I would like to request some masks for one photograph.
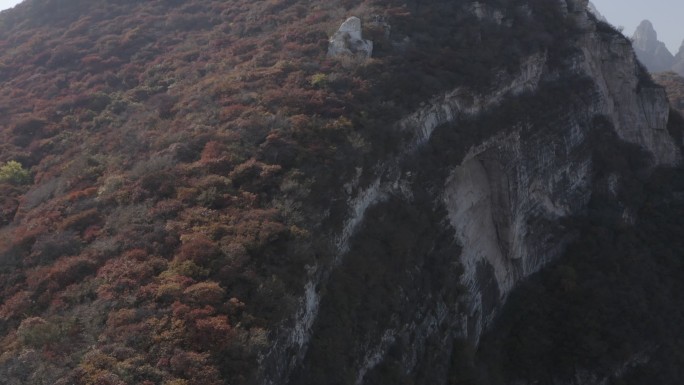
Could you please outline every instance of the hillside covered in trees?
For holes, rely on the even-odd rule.
[[[513,0],[508,1],[400,0],[187,0],[28,0],[0,15],[0,383],[77,385],[364,384],[502,384],[509,379],[548,379],[548,373],[568,374],[594,356],[607,357],[597,368],[605,374],[641,353],[670,368],[683,362],[680,356],[657,360],[681,346],[677,329],[653,338],[673,341],[661,350],[649,340],[628,340],[618,353],[603,346],[622,339],[595,325],[621,320],[618,315],[638,297],[638,314],[684,308],[679,295],[680,255],[681,171],[672,165],[655,173],[654,155],[614,133],[612,123],[602,120],[594,78],[570,71],[583,52],[577,40],[592,33],[601,42],[629,43],[618,32],[587,15],[581,1]],[[552,143],[584,141],[584,131],[599,132],[561,156],[573,165],[596,161],[592,176],[572,185],[582,196],[562,215],[544,217],[543,208],[558,202],[534,203],[530,224],[562,233],[544,239],[569,248],[565,259],[524,283],[494,322],[507,294],[492,290],[490,333],[483,332],[481,351],[452,311],[464,314],[469,291],[460,278],[468,269],[458,258],[465,244],[448,221],[450,209],[442,192],[454,168],[493,136],[510,135],[528,147],[550,134]],[[330,36],[352,14],[362,20],[364,37],[373,41],[373,57],[327,56]],[[450,96],[463,108],[434,126],[435,134],[416,141],[413,131],[396,129],[399,122]],[[602,297],[588,302],[591,325],[577,329],[559,309],[566,300],[582,310],[586,292],[625,297],[610,315],[602,313]],[[614,250],[596,266],[593,258],[609,249],[594,229],[633,250],[632,262],[611,281],[585,271],[619,266]],[[586,345],[561,346],[563,362],[531,364],[553,353],[554,337],[587,333]],[[682,318],[681,309],[668,319],[626,324],[638,335],[646,328],[670,327]],[[450,309],[419,338],[417,314],[439,313],[443,302]],[[659,89],[637,64],[629,75],[638,86],[629,93]],[[681,141],[682,118],[673,111],[665,134]],[[620,182],[617,195],[591,192],[614,175]],[[627,288],[643,264],[653,267],[636,289]],[[671,290],[672,300],[651,304],[643,297],[660,295]],[[557,132],[566,124],[581,133],[567,139]],[[477,269],[480,281],[492,281],[487,266]],[[565,167],[548,185],[573,176]],[[537,320],[520,328],[516,314]],[[543,164],[544,157],[529,153],[530,163]],[[632,212],[637,219],[624,221],[617,213]],[[481,163],[505,162],[493,155]],[[662,383],[678,378],[678,373],[665,375]]]

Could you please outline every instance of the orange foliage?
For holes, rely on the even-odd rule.
[[[73,229],[79,231],[83,231],[88,227],[95,224],[99,223],[101,219],[99,210],[94,208],[92,209],[74,214],[66,218],[59,224],[59,228],[63,230],[69,229]]]
[[[53,292],[65,287],[69,284],[81,280],[95,271],[96,263],[87,257],[83,256],[60,257],[53,265],[35,268],[27,272],[26,282],[30,290]]]
[[[199,265],[210,263],[211,261],[220,256],[220,251],[215,243],[204,235],[199,234],[191,236],[188,240],[184,241],[176,254],[175,259],[180,262],[189,260]]]
[[[228,318],[224,315],[216,316],[199,319],[195,321],[195,329],[196,339],[200,347],[201,346],[212,346],[219,349],[226,346],[231,337],[231,333],[232,329],[228,322]]]
[[[204,282],[200,282],[185,289],[184,293],[186,300],[196,304],[217,305],[223,301],[225,294],[225,290],[219,286],[219,284],[215,282],[206,281]]]
[[[83,190],[75,191],[71,193],[66,196],[66,200],[72,202],[92,197],[97,193],[98,189],[97,187],[90,187]]]
[[[15,322],[26,314],[68,314],[88,305],[105,312],[105,330],[93,338],[94,348],[81,348],[82,362],[61,362],[64,368],[75,368],[76,384],[119,384],[126,374],[139,383],[184,379],[190,385],[224,384],[214,361],[226,363],[224,348],[249,320],[265,318],[250,304],[261,285],[274,277],[268,263],[288,256],[291,223],[274,206],[285,178],[295,173],[324,184],[323,191],[335,188],[317,168],[338,158],[351,170],[361,159],[346,142],[346,135],[354,126],[331,130],[338,116],[361,104],[372,115],[366,88],[376,80],[326,57],[327,33],[339,25],[338,17],[356,2],[322,2],[313,8],[294,1],[233,1],[209,0],[200,2],[80,2],[78,12],[70,12],[67,3],[33,2],[15,10],[17,20],[40,15],[42,23],[0,23],[0,31],[7,41],[0,41],[0,58],[0,80],[12,79],[0,86],[0,147],[3,160],[18,159],[35,175],[35,184],[18,191],[0,185],[0,224],[3,228],[2,252],[19,262],[2,275],[0,318]],[[154,379],[122,372],[112,354],[99,349],[113,341],[143,357],[129,366],[154,367],[158,361],[167,363]],[[320,72],[330,79],[326,87],[312,87],[310,78]],[[257,365],[252,357],[236,357],[241,365]],[[390,7],[359,0],[372,11]],[[292,276],[289,283],[305,278]]]
[[[219,378],[219,373],[215,366],[212,365],[208,354],[204,353],[198,353],[177,349],[169,360],[169,364],[172,372],[188,380],[188,385],[220,385],[224,383]]]
[[[0,319],[6,320],[12,318],[17,318],[22,316],[26,312],[30,309],[31,305],[31,293],[28,291],[20,291],[7,298],[0,306]]]
[[[166,261],[161,258],[148,255],[144,250],[134,249],[126,253],[119,258],[110,259],[97,271],[97,277],[103,281],[98,290],[98,295],[102,298],[111,299],[116,297],[134,292],[142,285],[147,284],[152,278],[166,267]]]

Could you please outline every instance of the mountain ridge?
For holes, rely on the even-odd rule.
[[[669,51],[665,44],[657,39],[657,33],[649,20],[643,20],[637,28],[632,37],[633,44],[636,54],[649,71],[655,73],[659,72],[672,71],[679,73],[680,75],[684,74],[684,52],[681,46],[679,51],[674,55]]]

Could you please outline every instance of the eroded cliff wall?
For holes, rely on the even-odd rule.
[[[490,93],[460,88],[427,102],[424,107],[392,124],[396,131],[410,134],[402,149],[364,173],[374,175],[371,183],[350,182],[348,200],[349,214],[337,237],[338,255],[332,264],[313,267],[306,293],[293,327],[284,327],[275,348],[263,356],[262,384],[354,383],[359,384],[389,383],[390,379],[411,379],[420,384],[446,384],[454,339],[464,338],[476,344],[516,284],[558,257],[576,234],[564,227],[562,219],[583,213],[593,192],[592,155],[596,144],[594,132],[607,121],[621,140],[640,146],[651,156],[651,166],[676,164],[680,160],[679,146],[666,130],[669,110],[664,90],[652,84],[639,67],[627,38],[596,23],[583,2],[561,2],[557,5],[576,30],[573,46],[562,53],[540,52],[521,61],[512,75],[503,71]],[[476,17],[497,14],[499,23],[506,19],[500,11],[482,12],[483,5],[478,3]]]

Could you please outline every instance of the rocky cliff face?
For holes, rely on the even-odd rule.
[[[421,384],[445,384],[454,340],[464,338],[476,344],[516,284],[558,257],[574,234],[563,226],[563,219],[583,214],[595,186],[592,171],[593,133],[607,123],[621,140],[641,147],[650,154],[652,166],[677,164],[680,159],[679,146],[667,131],[669,109],[664,89],[645,81],[628,40],[617,33],[600,29],[588,18],[585,2],[561,2],[568,22],[576,26],[573,49],[562,57],[561,63],[550,63],[546,52],[522,59],[513,75],[501,74],[493,91],[487,94],[461,87],[432,100],[423,107],[394,124],[395,130],[408,133],[410,138],[395,157],[382,160],[372,172],[376,178],[365,187],[353,183],[348,198],[349,216],[339,236],[336,264],[316,267],[326,273],[313,275],[294,328],[281,330],[283,344],[263,357],[263,384],[313,384],[331,376],[339,380],[328,383],[382,384],[389,374]],[[397,241],[391,234],[405,227],[418,234],[433,234],[430,241],[407,238],[409,255],[383,259],[383,245],[368,251],[367,237],[383,242]],[[439,225],[429,230],[409,214],[398,215],[410,209],[429,213]],[[393,274],[364,270],[362,259],[377,257]],[[385,217],[393,217],[395,228],[381,230]],[[375,303],[377,293],[385,293],[386,306]],[[350,327],[358,339],[339,330]],[[358,291],[358,297],[346,298],[344,293]],[[480,4],[472,9],[483,18]],[[498,10],[499,20],[506,19],[506,14]]]

